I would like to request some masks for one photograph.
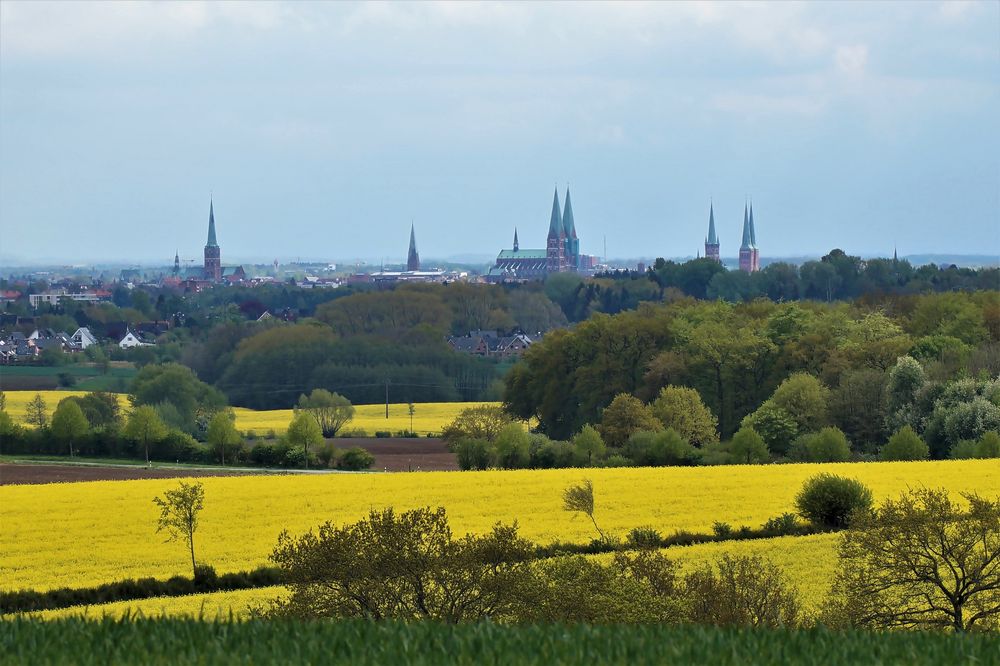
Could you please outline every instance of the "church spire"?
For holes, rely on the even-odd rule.
[[[752,239],[750,229],[748,206],[749,205],[745,204],[743,228],[742,233],[742,239],[741,250],[752,248]]]
[[[519,244],[517,228],[515,227],[514,235],[513,240],[513,249],[515,252],[519,250]]]
[[[415,236],[415,229],[413,224],[411,221],[411,230],[409,242],[409,246],[407,260],[407,271],[420,271],[420,262],[419,255],[417,251]]]
[[[749,227],[750,239],[751,247],[755,249],[757,248],[753,214],[752,201],[750,202],[749,219]]]
[[[562,217],[560,204],[558,196],[558,189],[556,188],[554,192],[553,206],[550,221],[550,226],[548,234],[548,238],[558,238],[565,235],[562,224]]]
[[[210,198],[210,210],[208,234],[206,246],[209,247],[217,247],[218,245],[216,235],[214,215],[214,203]]]
[[[577,238],[573,213],[570,196],[570,192],[567,186],[567,191],[563,215],[562,216],[563,226],[564,232],[567,238]]]
[[[708,237],[706,241],[707,244],[712,245],[718,244],[717,236],[714,218],[714,205],[710,202],[710,215]]]

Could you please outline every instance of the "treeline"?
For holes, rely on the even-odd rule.
[[[959,377],[996,377],[1000,371],[1000,295],[997,291],[890,297],[873,304],[775,303],[764,299],[742,304],[681,299],[669,305],[648,305],[615,316],[597,315],[571,330],[557,330],[529,349],[506,377],[504,397],[508,410],[519,418],[537,418],[541,431],[556,439],[569,439],[585,425],[601,423],[605,408],[620,394],[630,394],[651,403],[667,385],[694,388],[716,418],[722,439],[734,435],[743,419],[760,408],[782,383],[796,373],[810,375],[830,391],[829,425],[837,425],[865,451],[878,447],[893,430],[887,420],[885,391],[890,371],[901,356],[909,355],[919,363],[928,384],[938,388]]]

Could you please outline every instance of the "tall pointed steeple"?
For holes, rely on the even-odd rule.
[[[757,246],[756,241],[754,221],[753,215],[752,200],[750,204],[749,217],[749,223],[750,243],[752,248],[756,249]]]
[[[411,221],[411,230],[409,242],[409,246],[407,260],[407,271],[420,271],[420,262],[419,255],[417,251],[415,236],[415,229],[413,224]]]
[[[750,229],[748,204],[745,204],[743,228],[742,233],[742,237],[741,250],[746,249],[752,249],[752,239]]]
[[[208,234],[206,246],[209,247],[216,247],[218,246],[217,242],[215,225],[214,214],[214,201],[210,200],[210,210]]]
[[[567,191],[565,203],[562,219],[564,232],[567,238],[577,238],[569,188]]]
[[[513,240],[513,249],[515,252],[519,250],[519,244],[517,228],[515,227],[514,235]]]
[[[179,275],[180,271],[179,251],[175,249],[175,254],[173,272],[175,276]]]
[[[550,238],[558,238],[565,235],[562,222],[562,216],[560,204],[558,196],[558,189],[556,188],[554,192],[554,196],[548,236]]]
[[[714,204],[710,203],[710,215],[708,237],[706,243],[712,245],[718,244],[717,236],[714,218]]]

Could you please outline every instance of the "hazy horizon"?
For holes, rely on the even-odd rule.
[[[412,219],[422,257],[489,256],[510,245],[515,225],[523,248],[543,247],[554,185],[563,199],[569,183],[582,252],[601,255],[606,234],[609,257],[691,257],[702,248],[711,199],[724,257],[737,254],[745,199],[752,196],[761,257],[819,256],[836,247],[861,255],[1000,254],[1000,3],[679,3],[625,4],[57,3],[4,1],[0,11],[0,260],[146,263],[201,256],[212,195],[224,264],[245,257],[404,257]]]

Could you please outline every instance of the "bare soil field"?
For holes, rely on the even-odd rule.
[[[366,449],[375,456],[375,462],[371,468],[375,471],[443,471],[459,469],[455,455],[448,451],[446,444],[441,439],[433,438],[345,438],[332,440],[340,450],[359,446]]]
[[[42,464],[19,463],[0,463],[0,485],[25,484],[35,484],[111,480],[121,480],[194,477],[199,476],[228,476],[249,474],[245,471],[237,471],[185,468],[150,468],[118,466]]]

